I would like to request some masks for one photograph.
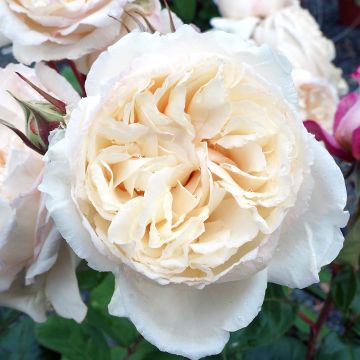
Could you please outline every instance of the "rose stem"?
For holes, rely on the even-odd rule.
[[[67,60],[68,65],[69,65],[73,72],[80,86],[82,93],[82,97],[86,97],[85,83],[86,77],[86,76],[80,73],[76,67],[75,63],[71,60]]]
[[[310,327],[310,332],[306,360],[313,360],[316,350],[316,343],[321,330],[329,314],[332,307],[331,289],[331,285],[332,281],[336,275],[340,270],[341,266],[336,264],[332,264],[331,271],[332,269],[332,279],[330,283],[330,288],[322,308],[318,318],[314,325]]]
[[[300,318],[307,323],[310,327],[310,328],[314,326],[315,325],[313,321],[303,313],[301,312],[300,311],[299,316]]]

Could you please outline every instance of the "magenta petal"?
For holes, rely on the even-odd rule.
[[[353,92],[342,98],[338,105],[333,126],[333,132],[335,133],[341,121],[346,114],[353,105],[355,104],[359,97],[359,93]]]
[[[355,160],[350,153],[346,151],[339,145],[334,136],[328,133],[316,122],[312,120],[305,120],[304,124],[309,133],[313,134],[318,141],[323,141],[327,149],[332,155],[337,157],[345,161],[352,162]]]
[[[360,86],[360,68],[359,66],[355,72],[351,74],[353,78],[357,80]]]
[[[360,161],[360,126],[353,131],[352,138],[352,152],[353,156],[356,160]]]

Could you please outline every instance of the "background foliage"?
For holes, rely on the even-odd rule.
[[[358,259],[360,254],[360,227],[359,212],[353,211],[353,229],[347,235],[346,245],[338,259],[338,264],[323,269],[320,275],[321,282],[303,290],[293,290],[273,284],[269,284],[263,309],[250,326],[231,335],[229,343],[220,355],[207,358],[209,360],[255,360],[259,359],[282,360],[292,360],[305,359],[308,353],[316,350],[315,359],[324,360],[341,360],[360,359],[360,276]],[[0,359],[19,360],[59,359],[66,360],[174,360],[183,358],[161,352],[141,337],[131,322],[126,319],[110,316],[107,311],[107,306],[113,293],[114,281],[112,274],[94,272],[82,263],[78,275],[81,291],[89,307],[88,314],[84,323],[80,325],[73,321],[64,319],[52,314],[44,324],[36,324],[27,316],[12,310],[0,308]],[[209,19],[219,14],[212,0],[173,0],[168,2],[173,10],[187,23],[192,22],[203,30],[209,29]],[[342,55],[337,61],[344,69],[346,75],[354,70],[353,54],[347,58],[350,37],[354,36],[360,38],[359,30],[355,35],[343,28],[334,32],[335,24],[329,30],[329,36],[339,39],[336,44]],[[350,197],[349,206],[352,211],[360,193],[360,186],[356,186],[354,177],[349,176],[348,185]],[[64,67],[63,74],[73,83],[74,87],[78,87],[70,69]],[[329,10],[326,6],[318,20],[325,27],[330,24],[324,20]],[[358,50],[353,46],[356,60],[359,64],[360,43]],[[319,1],[305,2],[317,14],[312,6]]]

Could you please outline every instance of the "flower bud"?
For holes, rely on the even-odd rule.
[[[338,105],[333,126],[333,135],[329,134],[318,124],[315,121],[309,120],[304,123],[308,130],[308,131],[314,134],[318,140],[322,140],[330,153],[346,161],[360,161],[360,94],[359,89],[342,98]],[[353,75],[353,77],[360,83],[360,66]]]
[[[48,139],[50,132],[57,128],[64,123],[64,115],[53,105],[47,102],[35,101],[24,101],[11,94],[23,109],[25,116],[25,133],[30,143],[42,153],[46,152],[49,144]]]

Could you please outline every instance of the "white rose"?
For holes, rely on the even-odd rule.
[[[88,95],[72,113],[66,133],[59,131],[50,146],[44,178],[40,188],[45,193],[47,207],[59,230],[77,254],[99,271],[112,270],[116,275],[116,289],[109,307],[111,314],[129,317],[144,337],[162,350],[195,359],[220,352],[228,340],[230,332],[247,326],[259,312],[268,281],[294,287],[305,287],[317,281],[320,268],[334,259],[343,245],[341,229],[349,217],[343,211],[346,201],[346,192],[341,172],[329,154],[307,133],[294,108],[297,101],[288,61],[267,47],[257,47],[238,40],[236,36],[220,32],[199,33],[185,25],[175,33],[167,35],[140,33],[129,34],[101,55],[91,69],[86,85]]]
[[[283,8],[295,3],[298,3],[298,0],[214,0],[219,9],[222,16],[235,19],[239,19],[244,18],[249,16],[264,17],[268,16]]]
[[[81,321],[86,313],[86,308],[80,297],[75,274],[76,258],[58,232],[45,207],[43,196],[37,189],[43,175],[43,161],[41,156],[25,146],[17,136],[4,126],[0,125],[0,305],[7,306],[26,312],[37,321],[44,321],[49,302],[61,316]],[[36,92],[16,75],[15,71],[19,72],[44,89],[65,98],[70,103],[80,99],[68,83],[51,69],[39,64],[36,70],[20,65],[10,65],[0,71],[0,117],[23,131],[25,127],[24,113],[19,104],[9,95],[8,90],[23,100],[43,100]]]
[[[347,88],[346,84],[342,77],[341,70],[335,67],[332,62],[335,57],[335,48],[332,41],[324,37],[317,23],[308,11],[295,4],[279,11],[264,19],[254,18],[239,20],[220,18],[214,18],[211,22],[215,28],[237,34],[243,38],[252,38],[258,45],[267,44],[281,51],[288,59],[294,68],[293,77],[299,96],[302,120],[311,119],[317,121],[330,130],[335,113],[339,94],[343,94]]]
[[[128,6],[130,10],[140,11],[146,16],[158,17],[155,12],[160,11],[159,0],[92,0],[88,1],[80,0],[71,1],[55,0],[24,0],[20,1],[10,0],[0,0],[0,32],[12,41],[14,56],[21,62],[26,64],[41,61],[68,59],[76,60],[84,56],[104,49],[126,33],[122,23],[122,18],[124,14],[124,9]],[[131,27],[137,27],[136,22]]]

